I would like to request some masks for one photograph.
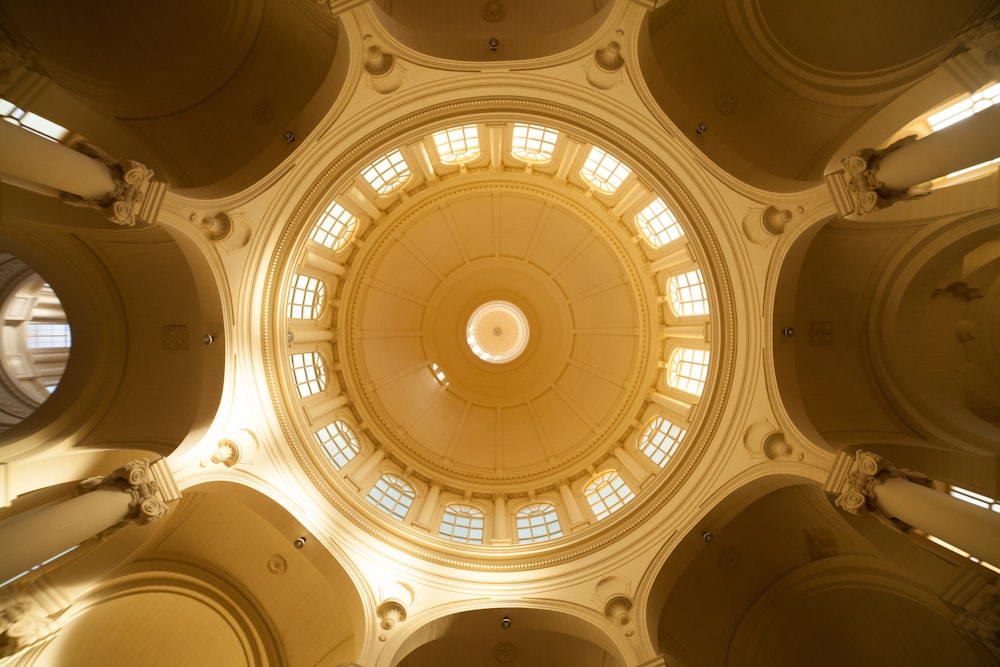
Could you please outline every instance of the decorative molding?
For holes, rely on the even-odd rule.
[[[500,0],[488,0],[483,4],[482,15],[483,20],[490,23],[496,23],[502,21],[506,16],[506,10],[502,1]]]
[[[397,65],[393,55],[385,53],[378,45],[372,45],[367,48],[364,64],[364,68],[368,76],[369,86],[377,92],[383,94],[388,94],[398,89],[402,82],[403,68]]]
[[[214,215],[208,216],[204,216],[199,223],[200,229],[204,236],[211,241],[222,241],[228,238],[232,234],[234,226],[232,219],[225,213],[220,212]]]
[[[996,657],[1000,658],[1000,589],[996,581],[992,582],[984,575],[984,571],[979,565],[970,565],[940,597],[957,612],[952,621],[961,631],[975,640],[982,642]]]
[[[795,453],[795,448],[787,441],[783,432],[777,431],[775,427],[764,419],[751,424],[745,429],[743,439],[744,447],[751,458],[765,457],[770,460],[787,459],[792,457]],[[800,460],[803,456],[801,451],[798,456]]]
[[[773,206],[769,206],[763,209],[757,208],[749,208],[742,221],[742,229],[747,239],[754,243],[761,245],[767,245],[776,237],[784,233],[786,227],[793,217],[792,211],[785,209],[780,210]]]
[[[596,88],[606,90],[622,82],[621,69],[624,64],[624,60],[621,54],[621,44],[617,41],[611,40],[605,48],[599,49],[595,52],[593,61],[586,69],[588,82]]]
[[[110,221],[121,226],[134,226],[137,221],[150,224],[155,221],[166,193],[167,187],[165,183],[152,181],[153,171],[141,163],[129,159],[122,163],[116,161],[101,149],[87,142],[79,142],[71,147],[85,155],[107,166],[116,187],[100,200],[84,198],[74,194],[63,192],[59,198],[71,205],[102,210]]]
[[[879,506],[876,500],[878,486],[885,477],[897,477],[924,486],[931,486],[932,482],[926,475],[910,470],[897,468],[876,454],[859,450],[852,455],[842,451],[838,453],[825,486],[826,492],[835,496],[834,503],[843,510],[855,515],[859,515],[866,512],[874,516],[890,528],[902,532],[907,531],[912,527],[900,520],[885,513]]]
[[[380,620],[380,627],[387,631],[393,629],[397,623],[405,621],[407,617],[407,613],[405,608],[400,602],[393,600],[387,600],[379,605],[376,611],[377,615]]]

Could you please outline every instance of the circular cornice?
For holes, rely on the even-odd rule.
[[[329,161],[289,213],[274,246],[274,251],[262,289],[262,334],[265,378],[281,429],[303,471],[336,511],[365,533],[375,537],[388,548],[431,563],[474,571],[519,571],[558,565],[592,554],[631,533],[661,510],[693,475],[697,465],[720,428],[736,370],[735,330],[737,319],[735,288],[721,240],[686,185],[663,160],[649,149],[649,144],[622,132],[618,127],[574,108],[530,98],[513,96],[464,99],[409,113],[405,119],[377,128]],[[558,540],[546,543],[490,549],[481,552],[464,545],[450,545],[421,536],[361,506],[349,495],[341,495],[306,446],[285,404],[285,392],[278,377],[285,348],[278,339],[284,325],[273,317],[283,281],[293,255],[292,251],[305,226],[325,204],[330,193],[343,184],[348,165],[361,165],[391,143],[402,143],[433,126],[471,117],[480,118],[531,119],[599,138],[602,144],[612,146],[645,180],[669,195],[692,240],[690,250],[702,266],[712,267],[705,275],[713,309],[709,338],[713,360],[710,381],[700,401],[696,424],[689,431],[684,451],[674,460],[671,473],[655,486],[656,493],[644,493],[630,506],[630,510]]]

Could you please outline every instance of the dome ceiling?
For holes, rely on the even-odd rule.
[[[324,172],[285,229],[289,242],[274,259],[276,335],[263,331],[280,366],[274,401],[287,404],[286,434],[323,494],[355,520],[380,510],[424,539],[428,535],[486,546],[531,544],[572,534],[601,522],[641,496],[658,505],[674,494],[699,457],[714,427],[720,392],[712,349],[726,337],[711,334],[710,304],[719,284],[701,259],[703,220],[687,196],[676,198],[661,180],[678,183],[659,166],[654,172],[638,155],[577,130],[492,118],[412,130],[405,140]],[[712,408],[697,405],[712,395]]]
[[[537,485],[578,471],[565,468],[595,453],[595,448],[616,438],[634,417],[655,364],[652,281],[643,279],[637,267],[641,255],[596,213],[551,188],[541,188],[530,177],[495,176],[469,179],[449,187],[438,186],[379,228],[352,264],[342,301],[345,305],[338,326],[345,382],[363,421],[409,465],[425,470],[432,478],[480,491],[517,489],[522,483]],[[495,300],[512,304],[526,317],[527,343],[521,355],[501,364],[481,359],[470,344],[467,329],[475,310]],[[514,319],[505,315],[488,333],[502,341]]]

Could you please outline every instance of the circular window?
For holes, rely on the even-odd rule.
[[[522,311],[510,302],[499,300],[488,302],[477,308],[470,317],[466,330],[468,343],[473,352],[482,360],[497,364],[506,363],[518,357],[524,350],[528,342],[529,332],[528,322]]]

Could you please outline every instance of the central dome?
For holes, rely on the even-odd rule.
[[[345,284],[338,329],[344,380],[364,425],[403,465],[451,487],[486,493],[535,490],[579,473],[581,461],[601,456],[637,418],[655,365],[655,296],[640,270],[641,256],[600,207],[526,175],[506,174],[437,183],[406,202],[364,242]]]
[[[480,359],[492,363],[505,363],[517,358],[524,350],[528,342],[529,330],[527,319],[517,306],[507,301],[499,300],[488,302],[477,308],[469,320],[466,332],[468,345]]]

